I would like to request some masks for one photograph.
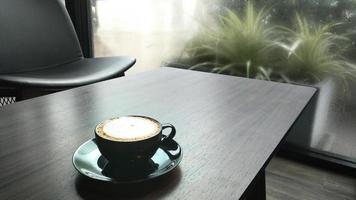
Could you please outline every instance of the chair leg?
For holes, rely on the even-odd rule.
[[[18,90],[14,89],[16,88],[4,87],[0,86],[0,107],[3,106],[14,103],[18,100],[17,96],[18,94]]]
[[[16,97],[0,97],[0,107],[10,104],[15,103],[16,101]]]

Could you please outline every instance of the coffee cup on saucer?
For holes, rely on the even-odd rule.
[[[173,139],[176,133],[174,125],[168,124],[163,124],[152,118],[144,116],[132,115],[127,116],[117,117],[105,121],[98,124],[95,129],[95,133],[96,143],[101,154],[111,163],[115,163],[126,164],[135,163],[135,164],[147,162],[156,152],[162,142]],[[166,135],[162,134],[163,130],[168,128],[172,129],[170,133]]]

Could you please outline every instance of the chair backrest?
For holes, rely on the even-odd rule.
[[[83,57],[81,48],[73,26],[69,16],[61,0],[1,0],[0,5],[0,74],[4,74],[31,71],[51,67],[77,60]]]

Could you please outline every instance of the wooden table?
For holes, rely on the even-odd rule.
[[[0,108],[0,199],[106,199],[135,198],[156,199],[160,198],[181,199],[265,199],[265,168],[289,129],[315,92],[313,88],[220,75],[168,68],[161,69],[108,81],[28,100]],[[177,129],[176,140],[183,147],[184,157],[179,167],[165,176],[145,183],[126,185],[115,185],[93,181],[81,176],[74,168],[71,161],[73,153],[81,144],[94,136],[93,130],[96,124],[108,118],[128,114],[148,115],[162,122],[169,122],[175,125]]]

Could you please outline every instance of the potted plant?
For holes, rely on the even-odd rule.
[[[226,8],[226,14],[220,16],[217,25],[202,25],[200,32],[188,43],[183,52],[180,62],[193,69],[253,78],[264,79],[271,80],[272,71],[276,71],[280,64],[275,64],[282,61],[284,50],[280,44],[281,42],[280,32],[277,26],[271,25],[264,21],[268,13],[264,8],[257,12],[252,3],[248,2],[244,12],[243,18],[237,15],[232,11]],[[273,80],[278,79],[275,76]]]
[[[302,144],[307,147],[319,145],[322,136],[327,123],[327,116],[335,95],[335,90],[337,87],[336,80],[341,81],[344,95],[348,89],[348,79],[356,79],[355,70],[352,64],[347,61],[343,55],[347,52],[350,41],[347,37],[332,33],[332,28],[339,24],[314,25],[310,24],[306,19],[296,15],[297,26],[295,30],[284,28],[288,32],[287,45],[282,45],[288,53],[285,65],[287,67],[283,73],[287,78],[293,82],[310,85],[318,88],[317,94],[312,100],[304,112],[303,116],[299,118],[295,125],[292,129],[288,141],[296,145]]]
[[[192,69],[259,79],[308,85],[318,88],[318,92],[305,110],[292,129],[288,141],[295,144],[312,145],[313,140],[312,136],[320,136],[326,123],[326,116],[336,88],[335,80],[341,81],[343,90],[347,91],[347,83],[349,79],[354,80],[356,72],[355,68],[343,55],[347,52],[350,41],[347,37],[331,32],[339,23],[320,25],[312,24],[296,13],[296,25],[295,29],[273,25],[269,20],[268,10],[264,9],[257,10],[249,0],[241,16],[227,9],[225,14],[219,17],[216,25],[202,25],[201,31],[188,43],[180,59],[181,66]]]

